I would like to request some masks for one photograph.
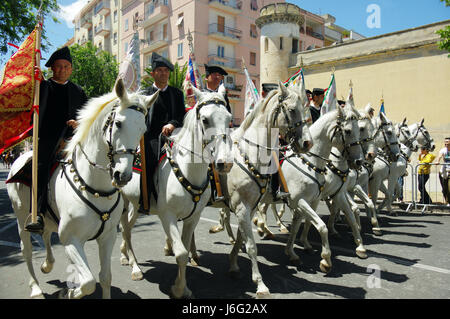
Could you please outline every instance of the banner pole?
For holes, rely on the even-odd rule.
[[[32,139],[33,143],[32,168],[32,182],[31,205],[31,223],[37,223],[37,202],[38,162],[38,143],[39,121],[39,115],[38,111],[39,107],[40,89],[40,81],[35,76],[35,86],[33,106],[33,135]],[[40,48],[40,42],[42,23],[43,22],[39,21],[36,27],[37,28],[36,32],[35,59],[36,57],[35,66],[40,67],[40,61],[41,57]]]

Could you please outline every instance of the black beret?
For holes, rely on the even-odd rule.
[[[51,67],[55,61],[59,59],[63,59],[69,61],[72,65],[72,60],[69,48],[66,46],[60,49],[59,49],[53,53],[45,65],[47,67]]]
[[[170,61],[158,54],[154,52],[152,54],[151,60],[152,68],[153,72],[156,68],[161,67],[166,67],[171,71],[175,70],[173,65]]]
[[[312,96],[312,92],[308,89],[306,91],[307,94],[311,94]]]
[[[208,66],[206,63],[205,66],[205,73],[207,78],[211,73],[215,73],[216,72],[224,76],[228,75],[228,73],[222,68],[218,66]]]
[[[278,85],[273,83],[263,83],[262,86],[262,90],[267,93],[268,93],[273,90],[276,90],[278,87]]]
[[[324,89],[318,88],[314,88],[312,94],[313,95],[315,96],[324,94]]]
[[[341,100],[337,100],[338,105],[344,105],[347,103],[345,101]]]

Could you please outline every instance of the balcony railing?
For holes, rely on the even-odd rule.
[[[95,15],[98,14],[105,15],[109,13],[110,11],[110,5],[109,1],[102,0],[96,5],[94,9],[94,13]]]
[[[230,58],[228,57],[223,57],[213,54],[209,55],[208,56],[208,64],[211,65],[223,66],[224,67],[234,69],[240,69],[241,65],[241,59]]]
[[[157,0],[147,4],[145,8],[145,19],[146,19],[151,15],[152,15],[157,7],[164,6],[168,6],[168,0]]]
[[[95,27],[94,26],[94,31],[95,35],[99,35],[104,36],[110,33],[110,31],[109,27],[105,26],[102,23]]]
[[[152,38],[147,38],[144,43],[143,49],[143,53],[146,53],[154,50],[160,47],[164,46],[168,44],[168,36],[164,37],[164,33],[163,32],[159,32],[155,34],[154,34]]]
[[[240,0],[209,0],[209,3],[213,5],[220,4],[226,7],[230,8],[234,11],[235,10],[241,10],[242,8],[242,1]]]
[[[209,27],[208,34],[219,34],[225,37],[227,37],[238,40],[241,38],[242,30],[237,29],[228,27],[225,26],[220,24],[215,23],[213,24],[209,24]]]
[[[312,31],[308,29],[306,29],[306,34],[315,38],[322,40],[324,40],[324,36],[322,34]]]

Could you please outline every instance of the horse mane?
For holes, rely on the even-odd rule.
[[[269,92],[269,94],[263,99],[258,101],[253,110],[250,111],[245,118],[239,127],[234,133],[233,135],[238,138],[243,135],[244,132],[249,128],[251,124],[258,115],[264,113],[266,109],[266,108],[273,96],[277,94],[279,90],[273,90]]]
[[[92,126],[96,121],[101,113],[107,108],[106,106],[110,104],[117,98],[115,92],[111,92],[102,96],[90,99],[82,108],[78,111],[77,118],[78,125],[74,132],[74,135],[70,141],[66,146],[65,151],[69,154],[73,152],[77,144],[78,144],[85,140]]]
[[[196,122],[196,118],[198,107],[198,103],[196,103],[196,104],[192,109],[187,112],[184,118],[183,122],[183,126],[170,137],[176,142],[174,143],[180,142],[181,138],[186,134],[190,134],[190,133],[194,132]]]

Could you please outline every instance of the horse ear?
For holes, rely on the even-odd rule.
[[[278,81],[279,89],[279,93],[284,97],[288,96],[288,90],[281,81]]]
[[[218,93],[222,95],[224,98],[225,100],[226,93],[226,89],[224,85],[225,84],[220,84],[218,91]]]
[[[196,87],[191,85],[191,87],[193,91],[195,96],[196,96],[197,100],[201,100],[200,99],[202,95],[202,91],[197,88]]]
[[[423,117],[420,123],[420,125],[423,125],[424,121],[424,119]]]
[[[115,90],[117,97],[121,100],[126,99],[126,100],[128,99],[128,95],[122,79],[123,78],[119,77],[116,82],[115,85]]]
[[[146,98],[146,108],[149,109],[152,107],[158,97],[161,90],[159,88],[156,92],[150,96]]]
[[[405,117],[402,122],[402,126],[406,125],[406,119],[407,121],[406,117]]]

